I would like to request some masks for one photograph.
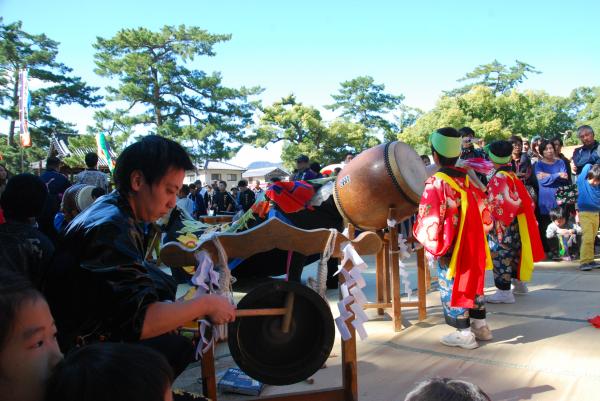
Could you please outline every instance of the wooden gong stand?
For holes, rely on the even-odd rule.
[[[293,227],[277,219],[270,219],[264,223],[247,231],[233,234],[229,233],[219,234],[218,239],[227,256],[231,258],[247,258],[255,254],[275,249],[298,252],[307,256],[322,253],[330,236],[330,231],[326,229],[304,230]],[[342,386],[326,389],[265,397],[259,398],[278,401],[358,401],[358,391],[356,347],[355,331],[352,325],[348,325],[352,338],[341,343],[342,361]],[[340,244],[351,241],[357,253],[364,255],[378,253],[381,248],[381,238],[373,232],[362,233],[355,240],[352,229],[349,238],[338,232],[332,257],[342,257]],[[213,348],[210,347],[201,359],[202,381],[204,395],[212,400],[217,401],[217,387]],[[164,247],[161,251],[161,258],[166,265],[174,267],[195,265],[197,262],[193,253],[183,252],[175,245]],[[284,315],[283,330],[289,325],[293,300],[288,297],[283,308],[237,310],[236,317],[276,315]],[[213,261],[218,261],[218,251],[213,241],[207,241],[198,248],[208,252]],[[344,267],[347,271],[352,268],[352,262],[347,262]],[[343,276],[339,275],[342,281]]]
[[[381,230],[376,233],[383,242],[383,246],[376,256],[376,302],[364,304],[364,309],[377,309],[378,315],[383,315],[385,309],[392,308],[392,319],[394,326],[394,332],[402,331],[402,308],[418,307],[418,321],[424,320],[427,316],[426,305],[426,293],[429,288],[429,271],[423,247],[419,247],[416,252],[417,258],[417,301],[402,302],[400,285],[399,262],[398,229],[397,225],[388,228],[388,233]],[[395,208],[389,208],[388,220],[397,214]],[[416,243],[412,236],[407,239],[407,244]]]

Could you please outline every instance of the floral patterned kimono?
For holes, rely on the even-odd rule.
[[[446,323],[459,329],[468,328],[470,324],[469,318],[484,319],[485,313],[483,290],[484,268],[491,268],[490,254],[485,236],[491,225],[492,221],[486,206],[484,194],[474,186],[470,185],[464,169],[456,168],[443,168],[427,180],[420,204],[416,223],[413,228],[414,236],[437,261],[440,292]]]
[[[502,166],[496,172],[487,185],[488,205],[493,221],[493,229],[488,236],[493,265],[494,283],[499,290],[510,290],[512,277],[525,281],[529,281],[533,268],[533,262],[544,259],[543,251],[533,211],[535,206],[525,187],[508,166]],[[525,254],[522,258],[522,249],[525,245]]]

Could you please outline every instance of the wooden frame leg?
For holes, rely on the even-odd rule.
[[[389,228],[389,238],[390,260],[389,267],[391,272],[392,300],[392,316],[394,325],[394,329],[397,333],[402,330],[402,314],[401,309],[402,307],[400,293],[399,257],[398,238],[398,234],[397,227],[395,226]]]
[[[214,351],[213,347],[209,347],[208,351],[202,355],[201,364],[201,371],[203,392],[204,396],[212,400],[217,400],[217,390],[216,375],[214,361]]]
[[[384,262],[384,258],[385,254],[383,246],[382,248],[376,255],[376,303],[383,303],[385,298],[384,291],[385,293],[385,284],[386,280],[384,278],[385,269]],[[376,313],[380,316],[384,314],[384,308],[378,308]],[[383,237],[382,233],[378,234],[382,239]]]
[[[389,239],[384,239],[383,248],[383,270],[382,275],[383,279],[384,299],[384,303],[391,303],[391,285],[390,281],[391,277],[390,272],[390,252]]]
[[[420,321],[426,319],[427,315],[426,304],[426,296],[427,286],[426,273],[429,269],[427,265],[427,261],[425,255],[424,248],[418,249],[416,254],[417,258],[418,281],[417,285],[418,285],[418,317]]]

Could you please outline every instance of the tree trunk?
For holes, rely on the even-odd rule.
[[[159,103],[160,103],[160,90],[158,80],[158,73],[155,68],[151,68],[151,72],[154,80],[153,95],[155,116],[157,127],[160,127],[163,123],[163,121]]]
[[[9,138],[8,142],[10,146],[15,146],[14,135],[15,134],[16,118],[18,118],[19,102],[18,104],[19,99],[18,95],[19,77],[19,73],[18,68],[15,69],[12,101],[11,114],[11,119],[9,129]]]

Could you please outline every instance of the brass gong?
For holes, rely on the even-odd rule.
[[[285,322],[286,314],[242,317],[229,324],[228,341],[231,355],[240,368],[249,376],[263,383],[274,385],[286,385],[300,382],[308,378],[321,368],[329,356],[333,346],[335,335],[334,321],[328,303],[313,290],[306,286],[296,282],[274,281],[259,286],[248,293],[237,305],[238,311],[246,309],[265,309],[291,307],[291,314],[288,315],[289,321]]]

